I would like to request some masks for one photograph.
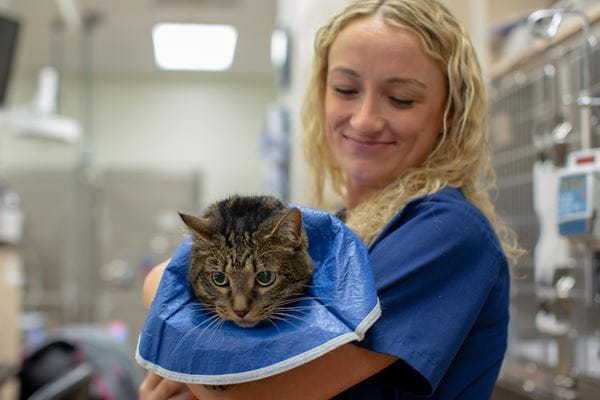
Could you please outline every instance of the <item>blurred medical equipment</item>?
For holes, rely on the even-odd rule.
[[[263,131],[260,140],[260,154],[264,164],[263,172],[265,185],[267,191],[285,202],[290,200],[290,165],[291,161],[290,126],[290,114],[288,110],[284,105],[274,103],[268,105],[265,114]]]
[[[37,88],[34,97],[30,103],[0,108],[0,125],[12,130],[15,134],[27,137],[46,139],[69,143],[75,142],[80,138],[82,131],[81,123],[76,119],[59,114],[59,97],[60,83],[58,66],[61,60],[54,59],[50,64],[40,69]],[[56,0],[56,5],[62,17],[51,24],[50,45],[52,59],[63,53],[59,51],[58,45],[53,39],[59,36],[65,27],[73,32],[87,27],[82,18],[75,1],[71,0]],[[10,26],[8,19],[4,18],[0,20],[0,28],[1,36],[8,39],[0,41],[0,50],[6,58],[0,65],[0,106],[2,106],[5,89],[9,76],[11,62],[16,45],[16,34],[14,30],[18,31],[18,24],[12,23],[16,27],[9,31]],[[7,68],[1,65],[8,63]],[[86,33],[86,29],[82,29],[82,33]]]
[[[0,124],[5,126],[14,131],[17,135],[54,140],[65,142],[74,142],[80,137],[81,129],[79,122],[75,119],[57,114],[59,82],[58,71],[52,67],[44,67],[39,74],[37,93],[31,105],[18,106],[0,110]]]
[[[600,227],[597,220],[600,203],[598,133],[600,113],[598,109],[600,89],[600,51],[585,12],[571,8],[558,8],[534,11],[526,20],[531,34],[549,40],[494,77],[491,121],[494,146],[494,161],[498,174],[499,197],[496,204],[517,232],[522,246],[533,252],[523,257],[513,271],[512,316],[509,351],[495,398],[586,399],[596,399],[600,390],[600,297],[598,292]]]
[[[137,397],[137,388],[141,380],[141,372],[134,363],[128,350],[124,343],[118,341],[103,328],[89,325],[72,325],[50,332],[47,338],[40,342],[29,345],[25,350],[24,360],[19,375],[21,389],[20,400],[89,400],[129,400]]]
[[[23,237],[24,215],[21,199],[18,193],[12,190],[8,187],[0,184],[0,244],[7,244],[16,245],[20,243]]]

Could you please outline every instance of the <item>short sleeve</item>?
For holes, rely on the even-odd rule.
[[[434,392],[476,320],[497,278],[499,270],[505,259],[493,230],[481,212],[466,201],[440,199],[432,196],[408,204],[401,213],[394,218],[372,245],[370,251],[370,256],[382,309],[382,316],[359,345],[371,350],[392,355],[399,358],[398,367],[406,379],[406,371],[412,371],[423,383],[414,391],[425,396]]]

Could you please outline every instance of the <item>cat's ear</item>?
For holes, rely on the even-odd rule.
[[[300,246],[302,239],[302,216],[300,210],[297,208],[291,208],[284,213],[276,222],[271,232],[267,237],[278,237],[288,241],[295,247]]]
[[[213,225],[212,221],[208,218],[203,218],[185,214],[179,212],[179,215],[188,228],[198,237],[207,241],[209,241],[212,235],[213,229]]]

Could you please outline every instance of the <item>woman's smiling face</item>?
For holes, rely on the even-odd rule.
[[[377,16],[356,20],[341,30],[329,51],[325,111],[327,141],[334,158],[346,176],[348,195],[361,197],[388,184],[409,168],[420,165],[434,148],[438,135],[443,131],[443,119],[446,91],[445,77],[433,61],[424,51],[419,39],[409,31],[388,26]]]

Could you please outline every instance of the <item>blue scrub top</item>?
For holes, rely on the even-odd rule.
[[[509,282],[508,263],[493,229],[481,211],[468,202],[459,189],[445,188],[434,194],[419,198],[407,204],[387,225],[373,243],[369,250],[382,310],[382,316],[367,333],[365,340],[357,344],[362,347],[399,358],[393,365],[339,395],[334,399],[450,399],[490,399],[506,349],[509,314]]]

